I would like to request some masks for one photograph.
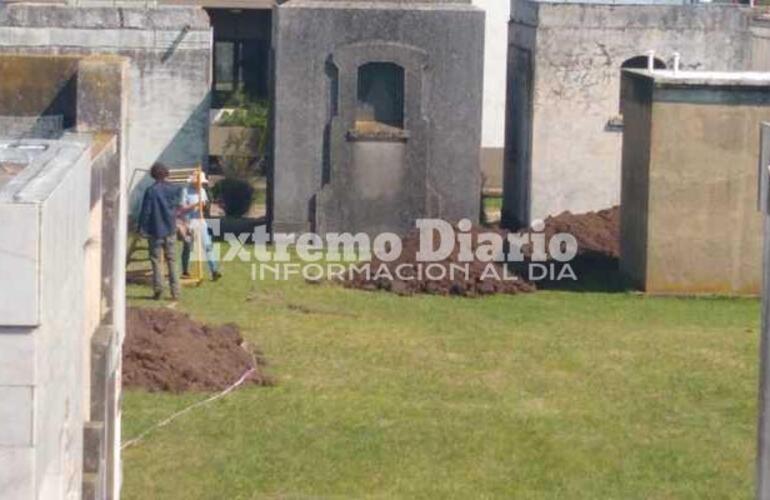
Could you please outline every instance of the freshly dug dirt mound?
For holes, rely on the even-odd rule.
[[[619,206],[599,211],[577,214],[566,211],[558,215],[546,218],[544,231],[547,241],[556,233],[570,233],[578,240],[578,252],[579,256],[592,255],[619,258],[620,215]]]
[[[403,248],[400,257],[392,262],[383,262],[376,258],[371,261],[371,269],[376,270],[383,266],[391,272],[384,275],[367,276],[363,274],[356,275],[352,280],[345,281],[345,286],[367,290],[376,290],[380,289],[403,295],[422,293],[442,295],[475,296],[499,293],[513,294],[531,292],[535,290],[535,286],[525,281],[510,270],[505,270],[501,264],[476,261],[468,262],[460,262],[458,245],[446,259],[433,263],[418,263],[416,257],[420,242],[419,231],[415,230],[402,239]],[[492,230],[485,228],[473,227],[470,232],[472,236],[472,247],[474,254],[477,247],[477,236],[479,232]],[[412,279],[399,279],[398,274],[399,266],[402,270],[402,275]],[[431,277],[442,276],[440,280]]]
[[[214,326],[198,323],[185,314],[168,309],[127,308],[127,331],[123,349],[123,384],[129,387],[139,387],[152,391],[216,391],[225,389],[241,378],[251,368],[255,368],[246,382],[261,385],[270,385],[272,380],[261,371],[265,363],[260,352],[245,344],[238,327],[233,324]]]
[[[527,281],[515,270],[524,266],[507,267],[504,271],[502,264],[492,264],[498,272],[489,273],[489,263],[476,261],[469,263],[469,274],[456,273],[453,277],[449,271],[453,265],[463,265],[458,258],[459,248],[455,249],[445,260],[434,264],[446,268],[446,278],[438,280],[431,279],[425,275],[420,278],[406,280],[396,277],[396,268],[401,265],[417,266],[416,253],[419,247],[419,232],[413,231],[403,239],[403,252],[395,262],[385,263],[373,258],[371,265],[372,270],[384,266],[391,271],[384,276],[369,276],[359,274],[344,282],[345,286],[367,290],[384,290],[404,295],[423,293],[444,295],[475,296],[498,293],[516,294],[536,291],[536,285]],[[552,236],[558,233],[571,233],[578,241],[578,259],[582,265],[588,259],[592,267],[598,258],[603,266],[605,260],[616,261],[619,255],[619,206],[608,209],[581,214],[566,212],[545,219],[543,232],[546,236],[546,246]],[[475,227],[471,230],[474,253],[477,246],[477,236],[479,232],[495,231],[491,228]],[[507,231],[497,230],[505,238]],[[529,249],[523,248],[526,256]]]

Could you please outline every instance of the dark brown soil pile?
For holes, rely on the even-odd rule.
[[[419,232],[414,231],[404,238],[402,255],[394,262],[384,263],[374,258],[371,263],[371,268],[376,269],[380,266],[386,266],[391,272],[384,277],[368,276],[359,273],[343,283],[348,287],[369,290],[385,290],[404,295],[423,293],[444,295],[475,296],[499,293],[515,294],[536,291],[535,283],[527,282],[517,270],[522,271],[526,265],[509,266],[504,272],[502,265],[476,261],[469,263],[469,274],[457,273],[452,277],[449,271],[451,265],[463,265],[458,258],[458,247],[445,261],[434,263],[447,268],[446,279],[434,280],[424,276],[420,279],[402,280],[395,276],[397,267],[404,264],[417,266],[416,253],[419,247]],[[581,266],[587,261],[589,266],[606,264],[604,260],[615,261],[619,255],[619,206],[608,209],[581,214],[566,212],[546,218],[543,232],[546,237],[546,247],[552,236],[558,233],[571,233],[578,242],[578,260]],[[479,232],[494,231],[489,228],[475,227],[471,229],[474,253],[477,246],[477,236]],[[497,273],[489,273],[488,265],[494,265]],[[497,230],[505,239],[506,231]],[[528,248],[524,248],[524,254],[528,254]]]
[[[583,256],[588,255],[603,256],[615,258],[619,258],[620,213],[618,206],[599,211],[577,214],[566,211],[558,215],[545,218],[545,226],[546,242],[556,233],[571,233],[578,241],[578,255]]]
[[[262,371],[265,363],[259,352],[245,344],[238,327],[233,324],[214,326],[198,323],[185,314],[168,309],[127,308],[127,331],[123,349],[123,384],[129,387],[139,387],[152,391],[214,391],[223,390],[235,383],[250,369],[254,369],[245,382],[261,385],[271,385],[271,380]]]
[[[456,245],[452,253],[443,261],[432,263],[418,263],[416,257],[420,240],[419,231],[415,230],[403,238],[403,249],[399,258],[392,262],[385,263],[375,258],[371,260],[371,269],[376,270],[384,265],[391,271],[388,276],[367,276],[363,274],[355,275],[352,280],[345,281],[346,286],[368,290],[384,290],[403,295],[422,293],[442,295],[454,295],[470,297],[498,293],[514,294],[535,291],[535,286],[525,281],[510,270],[504,270],[501,264],[477,261],[461,262],[458,257],[460,247]],[[414,270],[408,274],[411,279],[399,279],[396,272],[398,267],[405,265]],[[473,227],[470,232],[472,236],[472,248],[475,254],[478,232],[491,231],[487,228]],[[420,276],[418,269],[420,265],[425,272]],[[430,276],[442,276],[442,279],[431,279]],[[489,266],[493,266],[496,272],[490,272]],[[431,271],[427,271],[427,266],[431,266]]]

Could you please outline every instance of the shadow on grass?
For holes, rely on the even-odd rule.
[[[214,235],[214,239],[217,241],[222,241],[223,239],[222,235],[229,233],[237,235],[244,234],[244,233],[249,235],[249,237],[246,241],[253,244],[253,238],[252,236],[256,227],[268,224],[267,223],[267,217],[234,217],[224,216],[218,218],[220,226],[219,231],[219,235]]]
[[[127,292],[125,297],[129,300],[143,300],[154,301],[154,297],[152,293],[148,293],[142,292],[135,293]]]
[[[602,255],[592,255],[588,254],[577,257],[569,263],[577,277],[577,281],[566,279],[558,281],[545,280],[537,282],[537,289],[581,292],[620,293],[627,292],[633,289],[627,278],[622,275],[619,269],[619,259]]]

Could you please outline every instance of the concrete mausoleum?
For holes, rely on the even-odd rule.
[[[117,498],[119,494],[120,392],[120,357],[125,319],[125,258],[127,210],[126,167],[127,112],[129,93],[129,63],[117,56],[48,56],[0,55],[0,198],[0,273],[4,286],[0,290],[0,491],[4,499]]]
[[[383,231],[402,233],[412,228],[417,217],[437,217],[453,220],[468,217],[478,221],[480,201],[479,151],[480,147],[484,41],[484,12],[465,1],[408,1],[399,2],[294,0],[276,7],[273,26],[274,72],[274,122],[271,188],[273,230],[281,233],[314,229],[322,234],[332,231],[377,233]]]
[[[506,226],[517,226],[567,210],[577,213],[606,208],[620,203],[620,174],[623,121],[620,115],[620,76],[622,67],[646,68],[649,51],[653,51],[655,68],[671,67],[678,53],[682,70],[767,70],[767,21],[750,8],[736,5],[696,4],[672,0],[632,1],[580,1],[558,2],[534,0],[512,0],[508,55],[508,87],[503,222]]]
[[[759,294],[762,283],[762,217],[756,209],[757,173],[760,123],[770,120],[770,73],[625,70],[623,78],[623,110],[625,125],[622,154],[621,235],[621,270],[636,286],[649,293],[666,294],[714,293],[721,294]]]

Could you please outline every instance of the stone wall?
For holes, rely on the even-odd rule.
[[[2,351],[3,356],[16,353],[14,359],[3,360],[4,388],[2,427],[7,435],[2,442],[0,468],[4,495],[14,498],[73,498],[79,495],[81,480],[83,414],[82,410],[83,388],[87,382],[83,374],[81,339],[85,330],[83,298],[84,272],[72,272],[81,266],[84,259],[83,250],[87,237],[89,210],[90,159],[87,145],[66,145],[51,161],[63,163],[47,167],[60,171],[61,179],[44,202],[32,193],[25,205],[7,202],[0,208],[4,220],[12,222],[3,226],[3,241],[36,241],[37,247],[24,250],[30,261],[37,264],[32,278],[38,281],[40,299],[32,326],[14,325],[12,319],[4,315],[0,335],[11,347]],[[28,310],[34,306],[22,297],[6,299],[6,307]],[[9,282],[23,286],[28,277],[19,271],[7,275]],[[23,376],[23,384],[15,385],[7,376]],[[9,218],[8,210],[30,212]],[[9,461],[9,451],[24,459]],[[38,274],[41,267],[46,270],[44,277]]]
[[[621,177],[622,220],[620,237],[623,257],[622,269],[633,285],[639,288],[644,288],[647,266],[648,223],[650,184],[651,141],[654,85],[651,79],[626,77],[622,78],[624,121],[624,132],[628,139],[623,141]]]
[[[74,117],[73,129],[58,140],[27,139],[26,143],[48,148],[27,155],[26,167],[0,187],[0,212],[5,223],[0,228],[0,272],[11,286],[0,289],[0,390],[4,403],[0,413],[0,486],[4,498],[116,498],[119,491],[119,357],[125,319],[126,174],[125,170],[128,97],[128,63],[121,57],[0,56],[0,67],[33,68],[52,77],[43,81],[22,79],[0,79],[0,95],[15,95],[46,108],[46,100],[31,100],[31,94],[45,95],[58,102],[61,114]],[[93,346],[97,332],[112,331],[108,350]],[[0,115],[18,112],[13,99],[0,100]],[[64,98],[50,90],[65,87],[74,79],[78,87]],[[45,73],[45,66],[74,68],[75,72],[56,75],[56,71]],[[101,446],[88,452],[86,443],[95,439]],[[30,106],[23,111],[34,115],[41,110]],[[3,148],[4,155],[11,155],[14,148]]]
[[[619,203],[622,128],[616,125],[620,110],[620,69],[623,62],[653,49],[660,61],[670,66],[675,52],[680,52],[682,69],[745,70],[753,66],[751,41],[749,31],[751,10],[731,5],[639,5],[569,4],[513,0],[510,30],[509,61],[509,95],[506,143],[505,197],[503,211],[504,222],[512,226],[566,210],[581,212],[605,208]]]
[[[294,1],[278,6],[274,12],[274,48],[275,56],[272,178],[273,230],[281,232],[301,231],[310,229],[372,232],[385,229],[402,232],[412,226],[416,217],[442,217],[453,221],[466,216],[477,221],[479,214],[480,181],[479,162],[483,60],[483,12],[468,5],[456,4],[427,5]],[[353,148],[362,139],[355,129],[357,69],[367,62],[392,62],[405,70],[404,128],[387,139],[404,145],[406,168],[393,168],[406,174],[385,192],[354,190],[353,149],[383,152],[383,148]],[[389,164],[381,164],[378,172],[369,172],[368,179],[388,175]],[[360,168],[374,167],[372,162],[358,164]]]
[[[759,123],[770,120],[770,73],[747,76],[741,73],[715,76],[692,73],[674,77],[669,73],[628,72],[624,79],[624,112],[627,134],[623,142],[621,225],[621,269],[640,288],[650,293],[758,294],[761,286],[762,240],[762,217],[756,209],[757,167],[759,160]]]

